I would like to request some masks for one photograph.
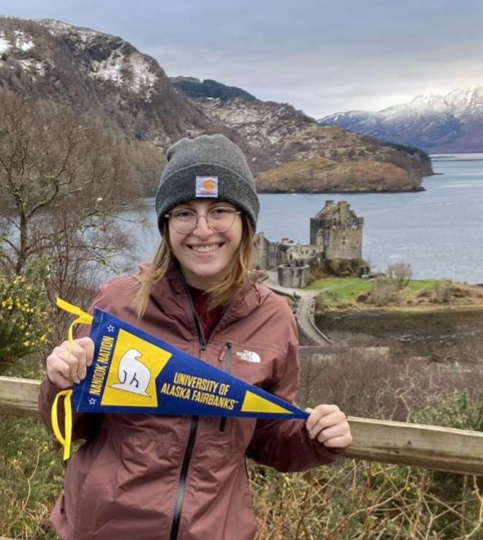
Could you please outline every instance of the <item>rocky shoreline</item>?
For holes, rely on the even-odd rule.
[[[409,356],[426,357],[432,360],[451,363],[457,361],[461,363],[473,362],[483,347],[483,338],[480,331],[483,306],[469,306],[456,309],[437,308],[419,311],[382,309],[366,311],[328,312],[314,314],[317,326],[340,346],[384,346],[402,349]]]

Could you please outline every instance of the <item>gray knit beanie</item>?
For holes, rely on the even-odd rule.
[[[218,134],[213,136],[204,135],[191,139],[185,138],[178,141],[169,148],[167,154],[168,162],[162,174],[155,201],[159,229],[162,233],[166,214],[177,205],[190,200],[217,199],[229,202],[240,208],[250,219],[255,228],[259,212],[259,203],[255,188],[254,180],[243,153],[239,147],[224,136]]]

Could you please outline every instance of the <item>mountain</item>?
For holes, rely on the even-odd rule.
[[[397,145],[382,143],[374,138],[347,131],[337,126],[321,126],[315,120],[296,110],[291,105],[272,102],[248,101],[236,98],[226,101],[211,99],[192,100],[205,115],[223,124],[248,142],[249,147],[262,149],[266,152],[260,156],[261,162],[255,164],[260,172],[280,167],[282,164],[317,159],[331,160],[334,175],[337,165],[349,162],[363,162],[366,167],[371,167],[371,163],[391,163],[402,170],[401,191],[421,189],[422,176],[432,174],[431,162],[425,153],[415,148],[404,148]],[[373,183],[358,182],[358,178],[354,177],[348,181],[357,190],[376,190]],[[341,165],[341,179],[347,177],[348,168]],[[397,183],[393,183],[392,188],[397,191]]]
[[[401,178],[400,190],[420,190],[423,175],[432,174],[431,162],[422,152],[385,143],[332,126],[321,126],[314,120],[287,104],[260,101],[247,92],[215,81],[186,78],[172,82],[155,59],[142,53],[122,38],[52,20],[31,21],[12,18],[0,18],[0,87],[30,97],[68,104],[78,111],[90,111],[103,121],[107,128],[114,125],[122,131],[133,147],[144,145],[136,160],[145,177],[147,193],[153,193],[162,165],[160,157],[171,143],[182,137],[208,133],[223,133],[236,142],[245,152],[254,174],[277,168],[284,164],[312,159],[331,159],[333,176],[342,162],[364,162],[365,167],[372,167],[371,163],[389,163],[401,170],[392,178]],[[364,190],[369,189],[378,173],[362,178],[348,178],[347,185]],[[206,98],[190,98],[184,93],[185,82],[193,85]],[[358,168],[341,167],[341,182],[349,174],[358,175]]]
[[[419,95],[408,103],[391,107],[377,112],[357,111],[341,112],[324,117],[318,121],[320,125],[336,125],[352,131],[401,144],[419,147],[431,153],[466,152],[483,152],[483,87],[475,87],[455,90],[444,96],[432,95]]]
[[[248,101],[254,101],[256,100],[255,96],[240,88],[226,85],[210,79],[206,79],[202,81],[193,77],[171,77],[170,79],[173,84],[184,92],[189,98],[214,98],[224,100],[226,100],[238,97]]]

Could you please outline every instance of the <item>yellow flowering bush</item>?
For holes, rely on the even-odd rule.
[[[49,305],[46,290],[42,283],[32,281],[30,284],[24,276],[17,275],[12,278],[0,275],[0,371],[2,366],[6,366],[9,362],[41,349],[46,345],[50,328],[48,309]]]

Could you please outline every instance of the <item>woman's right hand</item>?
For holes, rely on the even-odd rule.
[[[51,383],[62,389],[67,389],[72,387],[74,383],[79,384],[85,377],[87,372],[87,368],[92,364],[94,352],[94,343],[92,339],[88,337],[84,337],[75,339],[71,347],[69,341],[65,341],[59,346],[54,348],[51,354],[47,357],[46,364],[47,376]]]

